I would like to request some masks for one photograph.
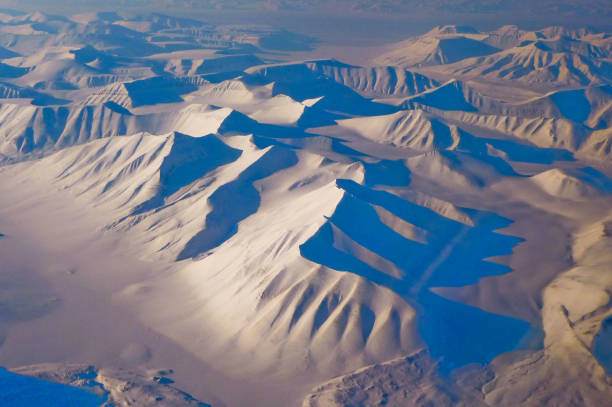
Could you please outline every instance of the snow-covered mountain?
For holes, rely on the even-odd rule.
[[[138,17],[107,13],[60,17],[35,13],[1,16],[0,31],[0,257],[0,364],[18,372],[95,390],[118,405],[204,405],[264,405],[268,406],[429,405],[502,406],[556,404],[603,405],[612,396],[609,334],[610,298],[610,217],[612,213],[612,93],[607,69],[610,51],[609,34],[555,27],[534,32],[508,27],[484,34],[468,27],[443,26],[403,44],[369,68],[330,59],[280,62],[263,44],[282,49],[282,35],[265,28],[219,27],[193,20],[153,14]]]
[[[494,31],[481,33],[473,29],[465,27],[445,26],[436,28],[421,36],[411,38],[397,44],[388,52],[376,58],[377,63],[385,65],[397,65],[407,68],[432,67],[422,71],[439,76],[469,79],[473,78],[494,82],[511,83],[526,87],[535,87],[541,89],[556,87],[576,87],[608,83],[612,82],[612,66],[609,61],[612,56],[612,42],[608,34],[586,29],[569,29],[555,26],[536,31],[524,31],[515,26],[506,26]]]

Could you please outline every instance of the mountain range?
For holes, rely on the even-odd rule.
[[[338,406],[361,405],[428,406],[605,405],[612,395],[609,376],[612,339],[609,333],[612,200],[612,70],[610,33],[555,27],[530,32],[509,26],[483,33],[468,27],[444,26],[398,44],[364,67],[332,59],[280,60],[286,50],[306,50],[317,44],[311,38],[263,27],[221,26],[158,14],[137,16],[103,13],[62,17],[39,13],[0,15],[0,241],[1,273],[0,364],[16,372],[83,387],[95,387],[116,405],[197,405]]]

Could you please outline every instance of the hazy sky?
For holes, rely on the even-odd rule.
[[[170,14],[196,17],[216,24],[233,23],[254,23],[265,24],[315,36],[324,41],[340,44],[374,44],[396,40],[426,31],[435,25],[446,24],[468,24],[480,29],[492,29],[504,24],[516,24],[525,28],[535,29],[550,25],[561,24],[575,26],[590,26],[607,29],[612,29],[612,0],[102,0],[0,0],[0,7],[31,11],[36,9],[61,14],[73,14],[79,12],[98,10],[103,11],[118,10],[139,12],[154,10]]]

